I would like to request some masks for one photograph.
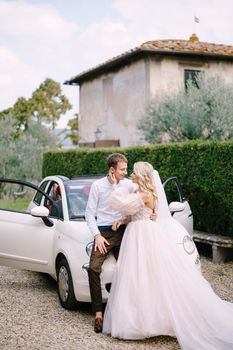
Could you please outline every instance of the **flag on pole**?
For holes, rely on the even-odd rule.
[[[200,19],[198,17],[194,16],[194,21],[195,23],[199,23],[200,21]]]

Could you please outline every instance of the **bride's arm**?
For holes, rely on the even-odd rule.
[[[139,193],[129,193],[127,189],[120,187],[122,188],[117,188],[112,194],[110,198],[111,205],[114,210],[122,212],[126,216],[135,214],[137,212],[143,207],[144,203]]]
[[[112,230],[115,231],[122,225],[127,225],[130,221],[131,220],[130,216],[128,216],[124,218],[119,220],[115,221],[112,226]]]

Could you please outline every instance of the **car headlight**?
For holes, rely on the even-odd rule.
[[[87,244],[86,248],[86,252],[89,257],[91,256],[91,253],[93,248],[94,242],[91,242]]]
[[[184,235],[183,242],[183,246],[186,252],[191,255],[195,250],[195,245],[191,237],[186,235],[185,237]]]

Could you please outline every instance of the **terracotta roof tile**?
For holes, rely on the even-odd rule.
[[[192,52],[206,53],[216,55],[233,56],[233,46],[203,42],[199,41],[198,37],[194,33],[188,40],[161,40],[149,41],[142,44],[139,48],[152,50],[154,51],[185,52],[193,53]]]

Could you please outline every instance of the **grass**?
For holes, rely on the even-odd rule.
[[[7,209],[19,211],[26,211],[27,208],[31,200],[31,198],[20,198],[16,200],[10,199],[5,200],[1,199],[0,202],[0,209]]]

